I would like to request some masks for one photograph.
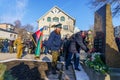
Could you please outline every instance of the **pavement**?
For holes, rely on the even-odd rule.
[[[33,54],[24,54],[22,58],[23,59],[17,59],[16,57],[16,53],[11,53],[13,54],[7,53],[0,53],[0,62],[2,62],[10,60],[15,60],[13,59],[20,60],[31,60],[29,61],[34,60],[36,61],[35,59],[35,55]],[[41,61],[43,62],[47,60],[47,62],[51,62],[52,60],[52,56],[50,54],[44,55],[44,54],[40,56],[40,59],[37,59],[37,61]]]

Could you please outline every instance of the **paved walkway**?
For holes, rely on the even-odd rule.
[[[13,54],[7,53],[0,53],[0,62],[7,60],[16,59],[18,59],[16,57],[16,53],[11,53]],[[26,60],[24,59],[29,60],[35,60],[34,57],[35,57],[34,54],[25,54],[27,55],[23,55],[22,60]],[[52,60],[52,56],[50,54],[46,55],[41,55],[39,60],[37,61],[42,61],[47,60],[43,58],[48,58],[49,61],[52,61],[51,58]]]

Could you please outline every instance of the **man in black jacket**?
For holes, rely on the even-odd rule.
[[[81,31],[79,32],[78,32],[71,37],[70,39],[70,43],[69,50],[68,57],[66,61],[66,68],[67,70],[69,65],[70,65],[72,57],[74,57],[74,64],[75,70],[76,70],[80,71],[79,67],[78,69],[80,58],[80,49],[86,50],[84,51],[86,52],[90,51],[89,50],[86,46],[84,42],[85,36],[85,32]]]

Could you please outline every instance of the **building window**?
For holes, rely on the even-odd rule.
[[[14,35],[14,38],[16,38],[16,35]]]
[[[65,17],[63,15],[60,19],[61,21],[65,21]]]
[[[51,22],[51,17],[48,17],[47,20],[49,22]]]
[[[59,18],[58,17],[54,17],[53,20],[53,22],[59,22]]]
[[[68,25],[63,25],[63,29],[65,30],[68,30]]]
[[[10,37],[14,36],[12,35],[14,34],[10,34]]]

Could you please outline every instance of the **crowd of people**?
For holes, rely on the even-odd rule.
[[[88,53],[90,53],[93,47],[93,37],[92,32],[90,29],[88,32],[82,31],[80,31],[76,33],[71,36],[68,33],[64,39],[61,38],[61,34],[62,24],[58,24],[54,26],[55,28],[55,30],[51,32],[49,37],[47,40],[47,38],[43,41],[42,50],[41,52],[45,54],[51,54],[52,56],[52,64],[53,74],[56,74],[57,66],[57,62],[59,58],[60,54],[61,55],[64,57],[65,63],[65,67],[68,71],[70,64],[71,66],[71,62],[73,59],[75,70],[76,70],[80,71],[79,67],[77,66],[79,66],[80,56],[80,51],[81,49]],[[15,40],[9,40],[7,39],[0,41],[0,51],[4,53],[17,53],[17,58],[21,58],[21,56],[25,53],[35,53],[35,45],[33,41],[31,40],[22,41],[22,39],[20,35],[19,35],[17,39]]]
[[[32,40],[23,40],[25,41],[21,40],[20,42],[20,38],[21,38],[19,35],[18,39],[15,40],[3,39],[0,40],[0,53],[16,53],[17,51],[17,44],[20,44],[18,45],[22,44],[22,53],[32,53],[30,54],[34,53],[34,50],[35,46]]]
[[[80,59],[80,50],[84,50],[88,55],[89,56],[89,53],[93,52],[95,50],[94,47],[93,33],[92,30],[84,31],[80,31],[70,36],[68,33],[64,39],[61,38],[61,34],[62,24],[58,24],[54,26],[55,28],[55,30],[51,32],[49,38],[44,39],[44,41],[42,41],[42,45],[41,49],[42,48],[40,53],[46,54],[44,55],[51,54],[52,56],[52,68],[53,72],[51,73],[56,74],[57,69],[58,71],[57,65],[57,61],[61,59],[58,58],[62,55],[64,57],[65,65],[66,70],[69,70],[69,67],[72,63],[71,64],[72,60],[74,64],[73,64],[75,68],[75,70],[80,71],[82,70],[79,69],[80,61],[79,63]],[[1,40],[0,43],[0,52],[5,53],[17,53],[17,56],[16,57],[20,59],[21,58],[23,54],[34,54],[35,52],[35,47],[36,47],[34,43],[34,41],[30,40],[23,41],[20,35],[19,35],[17,39],[15,40],[7,40],[9,39]],[[116,38],[116,42],[118,46],[120,52],[120,39],[118,38]]]
[[[58,61],[60,54],[61,56],[61,51],[63,55],[65,60],[65,67],[67,71],[69,69],[69,65],[71,65],[71,62],[73,59],[75,70],[80,71],[79,67],[80,55],[80,51],[81,49],[88,53],[92,52],[93,46],[93,37],[92,32],[90,29],[88,32],[82,31],[76,33],[71,36],[67,35],[66,36],[64,39],[61,39],[61,35],[60,33],[62,28],[61,25],[63,24],[59,24],[55,26],[56,29],[52,32],[51,33],[47,41],[44,42],[44,45],[47,49],[49,53],[49,51],[52,53],[50,53],[52,56],[52,64],[53,74],[56,74],[57,66],[57,59]]]

